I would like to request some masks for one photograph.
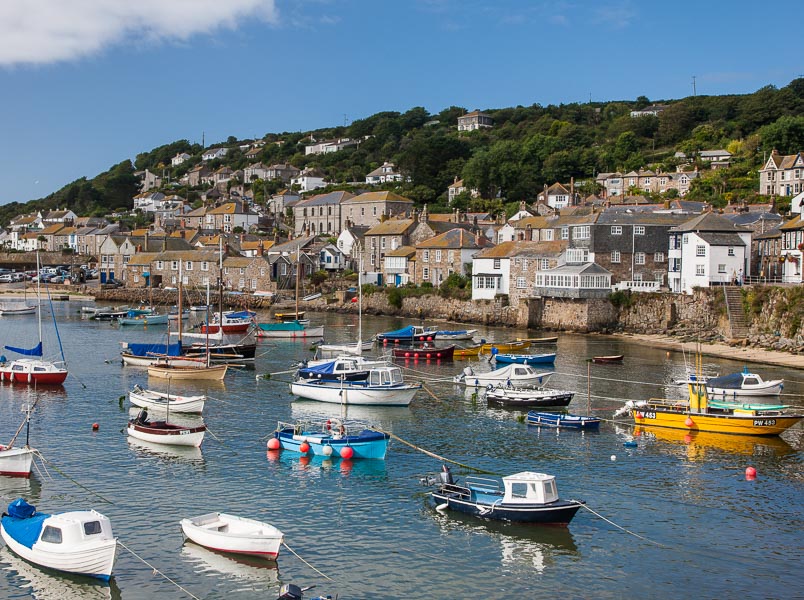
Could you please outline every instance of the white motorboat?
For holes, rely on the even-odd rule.
[[[5,316],[36,314],[36,305],[29,305],[24,302],[4,302],[0,304],[0,315]]]
[[[169,445],[197,447],[201,445],[207,428],[203,423],[194,427],[180,425],[168,422],[169,415],[162,421],[148,420],[148,412],[143,408],[134,419],[129,420],[127,428],[128,435],[137,439],[152,443]]]
[[[252,519],[216,512],[195,517],[182,519],[180,523],[183,532],[186,537],[197,544],[218,551],[275,559],[278,555],[283,539],[283,533],[272,525]]]
[[[690,383],[705,383],[708,395],[713,399],[722,398],[734,398],[740,396],[773,396],[780,395],[783,389],[784,379],[765,381],[759,374],[750,372],[746,366],[742,371],[722,376],[698,376],[690,373],[686,379],[677,381],[673,383],[686,385]]]
[[[41,566],[61,571],[94,577],[109,581],[115,559],[117,541],[114,537],[109,519],[95,510],[73,511],[55,514],[38,513],[34,507],[20,498],[10,504],[6,515],[2,517],[0,532],[9,548],[24,559]]]
[[[382,360],[368,359],[361,356],[351,355],[346,355],[328,359],[316,359],[303,362],[296,374],[297,378],[303,380],[324,380],[339,381],[343,378],[347,381],[364,381],[368,379],[370,368],[388,366],[387,362]]]
[[[336,381],[319,379],[315,380],[301,380],[295,381],[290,384],[291,393],[302,398],[343,405],[409,406],[417,391],[422,388],[421,384],[405,384],[401,370],[397,367],[386,363],[382,366],[372,367],[366,380],[360,381],[348,381],[344,379]]]
[[[477,332],[477,329],[473,329],[469,330],[438,330],[435,334],[435,340],[471,340]]]
[[[10,448],[0,445],[0,476],[22,477],[29,478],[36,450],[27,446],[19,448]]]
[[[501,385],[507,387],[541,386],[553,374],[552,372],[538,371],[529,365],[509,364],[493,371],[476,373],[472,367],[468,366],[464,368],[463,372],[453,378],[453,382],[463,384],[469,387],[484,387]]]
[[[142,408],[162,410],[164,411],[168,410],[178,413],[193,413],[202,414],[206,398],[206,395],[185,396],[175,395],[142,388],[136,384],[133,389],[129,392],[129,399],[133,405]]]

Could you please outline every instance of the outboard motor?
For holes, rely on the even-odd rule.
[[[466,377],[468,377],[475,374],[471,366],[468,366],[464,368],[463,373]]]
[[[302,600],[303,596],[302,590],[299,586],[292,584],[283,584],[280,588],[279,596],[278,596],[277,600]]]
[[[440,473],[440,481],[442,485],[453,485],[454,481],[450,470],[447,465],[442,465],[442,469]]]

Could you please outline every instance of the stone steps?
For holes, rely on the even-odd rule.
[[[749,324],[744,311],[742,300],[742,295],[739,287],[733,286],[724,286],[724,291],[730,327],[731,337],[737,339],[743,339],[747,337],[749,332]]]

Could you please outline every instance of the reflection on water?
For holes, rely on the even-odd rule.
[[[705,460],[708,452],[716,452],[754,456],[784,456],[795,452],[794,448],[780,437],[763,437],[687,431],[668,428],[635,426],[631,437],[638,443],[643,442],[664,442],[687,447],[686,455],[689,460]]]
[[[440,512],[432,509],[433,517],[443,532],[460,532],[472,535],[481,534],[486,535],[499,542],[502,565],[509,568],[521,568],[534,569],[538,574],[557,565],[557,557],[569,555],[578,555],[579,551],[568,527],[560,527],[516,524],[476,518],[453,511]]]
[[[351,476],[374,479],[385,479],[388,474],[385,460],[373,459],[348,459],[318,456],[303,455],[299,453],[286,450],[268,450],[266,454],[266,460],[270,465],[288,468],[294,473],[315,477],[325,474],[338,473],[344,476]]]
[[[261,585],[253,590],[265,592],[274,588],[278,587],[279,576],[277,563],[260,558],[217,552],[198,545],[187,539],[180,550],[182,559],[192,564],[195,572],[205,576],[214,577],[221,575],[229,578],[246,580]]]
[[[372,406],[350,405],[341,405],[296,399],[291,404],[291,413],[294,419],[317,419],[338,418],[342,420],[346,419],[364,422],[369,425],[389,426],[396,422],[412,420],[412,414],[409,407]]]
[[[5,505],[16,499],[22,497],[34,504],[40,498],[42,485],[38,478],[32,475],[30,478],[0,476],[0,497],[4,500],[2,510],[6,509]],[[34,466],[41,462],[39,459],[35,458]],[[36,472],[36,465],[33,470]]]
[[[22,582],[16,584],[19,588],[27,591],[34,598],[38,600],[108,600],[122,598],[114,577],[107,583],[87,577],[58,572],[31,564],[13,553],[6,545],[0,551],[0,561],[6,565],[5,570],[16,573]]]
[[[128,444],[136,453],[140,458],[155,458],[163,460],[167,462],[183,462],[187,463],[200,464],[204,462],[204,458],[200,447],[168,445],[155,443],[135,438],[128,436]]]

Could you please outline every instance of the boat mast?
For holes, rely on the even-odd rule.
[[[222,242],[222,238],[219,234],[219,281],[218,279],[219,287],[219,325],[221,333],[224,331],[222,329],[223,325],[223,281],[223,257]]]
[[[183,258],[180,258],[179,263],[178,291],[178,327],[177,329],[178,333],[178,337],[181,347],[182,337],[182,310],[183,306],[182,299],[183,294],[182,275],[182,268]]]
[[[300,271],[301,266],[300,259],[300,255],[301,243],[297,248],[296,280],[295,303],[295,320],[299,320],[299,293]]]
[[[37,270],[37,305],[38,327],[38,337],[40,345],[42,344],[42,333],[41,310],[41,290],[40,292],[41,279],[42,273],[41,275],[40,255],[38,249],[36,254]]]
[[[206,333],[206,347],[207,367],[211,366],[210,365],[209,344],[210,322],[210,308],[209,304],[210,288],[209,280],[207,280],[207,298],[206,315],[206,319],[207,325],[205,329]],[[222,323],[218,326],[221,327],[221,338],[222,339]]]
[[[362,355],[362,273],[364,264],[363,261],[362,247],[359,246],[360,258],[359,262],[358,281],[358,302],[359,312],[358,335],[358,350]]]

